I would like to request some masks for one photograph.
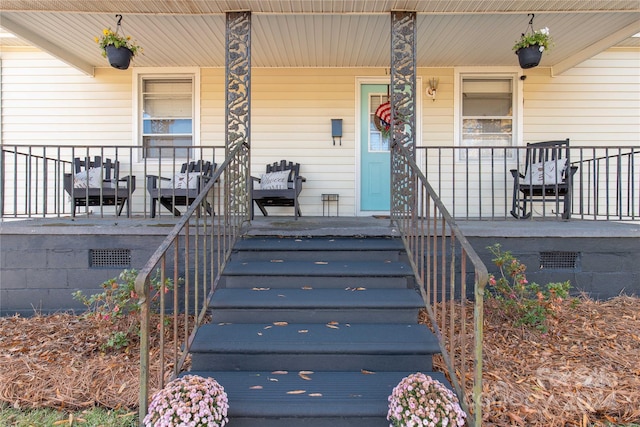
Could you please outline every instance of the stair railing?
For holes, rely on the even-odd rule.
[[[488,278],[487,268],[462,233],[407,149],[396,143],[392,149],[392,182],[391,218],[401,235],[424,301],[430,325],[438,339],[447,375],[460,401],[462,409],[467,413],[467,421],[470,426],[482,426],[482,352],[483,330],[483,297]],[[473,313],[469,310],[472,303]]]
[[[242,227],[249,221],[249,202],[247,180],[249,173],[249,152],[246,146],[240,144],[229,154],[197,197],[138,274],[135,285],[135,290],[139,298],[140,314],[140,369],[139,418],[141,424],[147,412],[150,387],[159,391],[167,382],[179,375],[188,359],[191,344],[199,326],[205,322],[208,309],[208,303],[219,282],[221,273],[230,255],[235,242],[242,232]],[[150,333],[155,328],[158,333]]]

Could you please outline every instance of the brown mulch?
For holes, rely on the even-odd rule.
[[[609,423],[640,423],[640,298],[621,296],[608,301],[581,300],[575,308],[568,303],[561,307],[548,335],[515,327],[496,314],[489,300],[485,317],[483,396],[484,426],[597,426]],[[97,405],[109,408],[136,409],[138,400],[139,351],[135,344],[125,351],[101,351],[100,346],[108,338],[110,329],[96,319],[87,319],[69,314],[44,316],[0,318],[0,402],[19,408],[51,407],[58,409],[80,409]],[[157,364],[152,366],[156,378],[158,369]],[[152,382],[151,389],[156,389],[158,382]]]

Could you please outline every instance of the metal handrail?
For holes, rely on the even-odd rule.
[[[469,242],[458,227],[446,208],[406,148],[396,143],[392,150],[392,166],[397,177],[392,194],[392,206],[391,217],[401,235],[428,313],[430,325],[437,337],[448,376],[471,426],[480,426],[482,418],[482,352],[483,330],[483,301],[485,287],[488,281],[488,270]],[[473,281],[473,388],[467,387],[467,312],[468,292],[467,283]],[[467,262],[471,263],[473,271],[467,273]],[[456,308],[456,299],[460,308]]]
[[[139,297],[140,315],[140,372],[139,415],[141,423],[148,411],[149,387],[151,376],[151,356],[150,329],[152,313],[150,289],[153,275],[159,276],[159,341],[153,353],[158,362],[157,388],[162,389],[166,381],[174,378],[181,372],[198,328],[205,320],[209,301],[219,282],[221,273],[230,255],[234,244],[241,233],[242,228],[249,219],[249,202],[246,178],[249,174],[249,152],[246,146],[238,145],[215,171],[212,177],[138,274],[135,285],[136,292]],[[165,315],[170,309],[173,326],[173,336],[171,340],[165,340]],[[173,290],[166,285],[171,268],[166,265],[173,263]],[[213,210],[212,216],[201,215],[212,202]],[[172,358],[169,371],[164,359],[167,352]],[[172,291],[174,301],[168,302],[164,296]],[[179,342],[179,334],[182,329],[185,341]]]

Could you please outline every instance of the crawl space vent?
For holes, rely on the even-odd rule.
[[[579,257],[579,252],[571,252],[549,251],[549,252],[540,252],[540,269],[576,269]]]
[[[127,268],[131,266],[131,249],[90,249],[90,267],[111,268]]]

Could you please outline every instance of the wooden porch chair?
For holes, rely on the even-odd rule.
[[[298,197],[302,189],[302,183],[307,180],[299,174],[300,168],[300,164],[282,160],[266,166],[266,173],[262,174],[260,178],[251,177],[250,186],[251,208],[251,219],[254,219],[254,203],[256,204],[264,216],[268,216],[267,207],[275,206],[282,207],[294,206],[294,216],[296,220],[301,216],[301,211],[299,206]]]
[[[181,216],[181,212],[175,206],[189,206],[197,197],[202,189],[212,176],[217,164],[206,161],[200,160],[187,163],[183,163],[179,172],[173,178],[169,178],[151,175],[147,175],[147,187],[150,197],[150,215],[153,219],[156,215],[158,203],[177,216]],[[214,210],[207,202],[206,206],[207,212],[212,216]]]
[[[523,174],[516,169],[510,171],[514,179],[513,200],[511,214],[518,219],[526,219],[532,216],[532,202],[542,202],[551,204],[563,209],[562,218],[569,219],[571,214],[573,177],[577,170],[578,166],[571,166],[570,160],[569,139],[558,141],[547,141],[527,144]]]
[[[135,176],[119,177],[119,162],[106,158],[103,163],[101,156],[95,156],[93,161],[88,157],[84,159],[75,158],[73,164],[73,173],[64,173],[63,182],[64,188],[71,198],[71,208],[72,216],[75,216],[76,208],[80,206],[116,206],[119,217],[126,203],[127,209],[127,217],[131,216],[131,209],[128,197],[135,191]]]

